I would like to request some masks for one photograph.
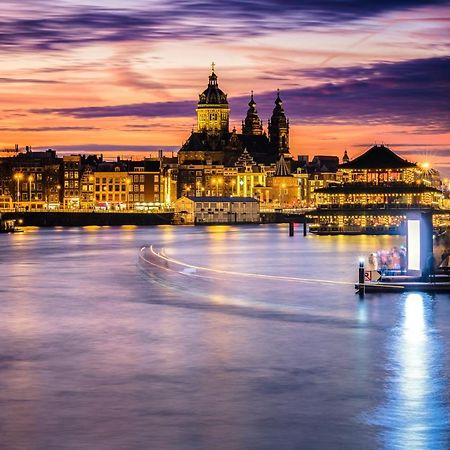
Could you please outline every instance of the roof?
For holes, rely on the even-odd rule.
[[[291,177],[290,171],[285,160],[283,155],[281,153],[279,160],[278,160],[276,165],[275,176],[278,177]]]
[[[242,153],[243,149],[247,149],[248,153],[252,156],[256,163],[267,164],[275,164],[279,158],[277,149],[272,145],[266,135],[247,135],[235,133],[225,132],[218,134],[209,134],[205,131],[201,132],[193,132],[181,148],[179,152],[218,151],[226,152],[225,158],[228,165],[233,165]]]
[[[346,163],[340,164],[338,168],[345,169],[398,169],[402,168],[415,167],[416,165],[400,157],[387,147],[383,145],[375,145],[358,157]]]
[[[198,197],[191,196],[186,197],[191,201],[196,202],[258,202],[258,200],[252,197],[243,197],[213,196],[196,196]]]
[[[228,105],[227,96],[222,90],[218,87],[217,76],[213,71],[209,77],[209,81],[207,89],[202,92],[199,96],[198,106],[215,104],[213,105]]]

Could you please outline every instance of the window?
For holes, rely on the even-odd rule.
[[[144,192],[144,189],[145,187],[143,184],[139,185],[140,191],[140,192]]]
[[[145,180],[144,175],[140,175],[139,179],[141,183],[142,181],[142,184]]]
[[[134,180],[135,182],[139,182],[139,175],[134,175]]]

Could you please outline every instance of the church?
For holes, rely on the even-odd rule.
[[[230,132],[229,125],[230,109],[227,96],[219,87],[213,63],[207,87],[199,96],[197,107],[197,129],[192,131],[189,137],[178,152],[178,196],[231,196],[235,195],[258,196],[262,195],[261,190],[266,187],[266,177],[276,176],[277,166],[289,167],[292,157],[289,151],[289,122],[286,117],[279,91],[276,96],[274,109],[268,124],[267,133],[263,130],[263,124],[258,114],[252,91],[246,116],[242,123],[241,134],[234,128]]]

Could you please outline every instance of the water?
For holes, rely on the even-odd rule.
[[[302,237],[289,238],[286,226],[135,228],[137,227],[29,229],[24,233],[0,236],[0,449],[121,449],[220,450],[247,449],[445,449],[450,448],[449,385],[450,304],[448,295],[400,294],[370,294],[361,302],[353,290],[358,258],[376,249],[401,244],[400,237]]]

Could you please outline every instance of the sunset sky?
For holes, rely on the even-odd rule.
[[[228,94],[231,110],[231,126],[238,128],[247,108],[250,91],[254,90],[258,111],[266,126],[278,87],[291,124],[290,141],[292,154],[342,154],[346,148],[352,158],[374,143],[384,143],[413,161],[429,161],[446,175],[450,175],[450,1],[287,0],[282,2],[257,0],[198,1],[192,0],[153,1],[123,0],[98,1],[90,0],[5,0],[0,15],[0,147],[22,146],[45,147],[75,153],[93,152],[111,155],[146,154],[158,148],[178,150],[196,121],[195,108],[199,93],[206,88],[211,62],[215,62],[220,88]]]

